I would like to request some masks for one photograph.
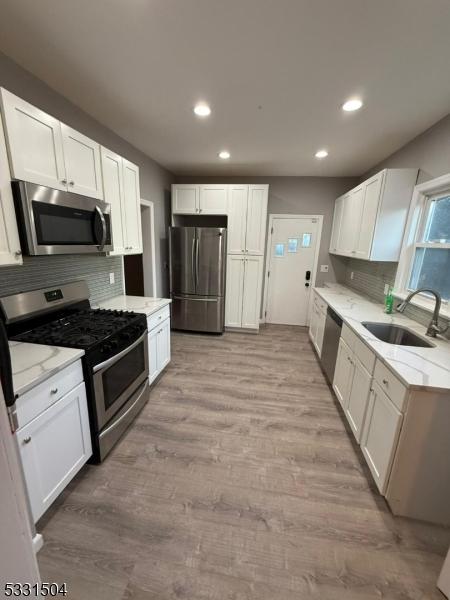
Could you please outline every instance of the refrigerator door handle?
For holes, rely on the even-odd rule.
[[[196,266],[195,254],[196,248],[196,237],[193,237],[192,241],[191,256],[191,272],[194,290],[196,290],[196,272],[195,268]]]
[[[205,298],[191,297],[173,296],[172,298],[175,300],[191,301],[208,302],[216,302],[216,304],[219,300],[219,298]]]
[[[196,259],[195,274],[196,278],[195,282],[196,286],[196,291],[198,292],[199,271],[199,240],[197,236],[196,239]]]

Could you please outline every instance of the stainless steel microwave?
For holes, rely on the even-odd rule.
[[[110,211],[110,205],[100,200],[23,181],[13,181],[12,186],[23,253],[30,255],[76,254],[81,253],[101,253],[113,250]]]

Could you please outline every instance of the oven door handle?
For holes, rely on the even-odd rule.
[[[103,362],[98,364],[93,367],[93,373],[97,373],[97,372],[110,366],[116,362],[143,341],[147,335],[147,330],[138,339],[129,346],[117,354]]]
[[[102,211],[98,205],[96,205],[95,208],[95,212],[96,216],[100,221],[102,228],[102,235],[101,240],[98,246],[99,251],[102,251],[104,247],[105,246],[107,233],[106,222]]]

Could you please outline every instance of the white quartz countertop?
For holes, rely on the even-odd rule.
[[[140,313],[144,313],[148,316],[171,303],[171,299],[166,298],[146,297],[120,295],[113,298],[100,303],[99,302],[99,307],[108,309],[119,310],[132,311]]]
[[[343,320],[375,353],[407,387],[417,389],[426,389],[434,391],[450,391],[450,342],[441,337],[433,338],[425,336],[426,328],[422,325],[399,313],[385,314],[383,305],[372,301],[358,294],[353,290],[339,284],[329,284],[323,288],[314,288],[323,299]],[[401,325],[413,331],[434,345],[432,348],[397,346],[379,340],[363,326],[362,322],[368,321],[389,323]]]
[[[9,344],[11,356],[13,379],[13,385],[15,394],[19,396],[23,394],[51,376],[82,357],[84,354],[84,350],[37,344],[25,343],[10,340]]]

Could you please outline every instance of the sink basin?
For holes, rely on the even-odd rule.
[[[434,345],[426,340],[407,329],[401,326],[386,323],[368,322],[364,322],[361,324],[380,340],[395,345],[419,347],[434,347]]]

